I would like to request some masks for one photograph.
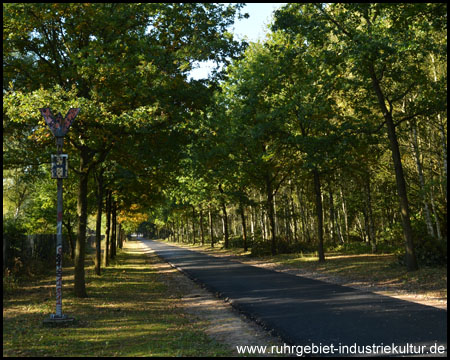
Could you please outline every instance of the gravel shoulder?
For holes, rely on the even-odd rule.
[[[246,258],[239,256],[218,251],[215,249],[207,249],[171,242],[169,244],[178,247],[196,251],[216,257],[226,258],[233,261],[245,264],[298,276],[324,281],[333,284],[342,285],[365,291],[370,291],[378,294],[392,297],[441,309],[447,309],[447,299],[444,298],[420,294],[400,289],[394,286],[381,286],[368,282],[357,281],[340,276],[327,274],[322,272],[314,271],[303,269],[295,268],[285,265],[256,258]]]
[[[210,337],[219,342],[226,345],[233,351],[236,356],[239,355],[236,349],[237,346],[277,346],[282,347],[284,344],[281,339],[270,334],[259,325],[248,319],[234,308],[229,303],[217,298],[211,293],[163,260],[154,265],[154,266],[161,276],[161,280],[169,287],[177,289],[178,295],[180,299],[180,306],[188,313],[200,319],[204,322],[204,330]],[[145,244],[139,241],[131,241],[126,243],[128,249],[136,251],[143,251],[150,256],[157,256],[153,250],[145,246]]]

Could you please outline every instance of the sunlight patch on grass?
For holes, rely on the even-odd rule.
[[[120,252],[109,268],[103,269],[101,277],[94,275],[92,264],[87,267],[86,278],[88,298],[75,298],[72,290],[73,268],[65,268],[63,280],[63,313],[75,317],[75,324],[58,328],[44,327],[42,321],[55,311],[54,289],[50,292],[43,285],[54,281],[52,276],[22,287],[12,296],[4,297],[3,326],[3,356],[172,356],[230,356],[231,352],[222,345],[211,340],[203,331],[202,322],[183,312],[179,302],[180,295],[176,289],[170,289],[162,282],[161,275],[150,265],[160,260],[141,252],[132,251],[132,253]]]

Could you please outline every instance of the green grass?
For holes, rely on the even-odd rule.
[[[73,284],[73,268],[64,268],[63,281],[63,313],[76,318],[75,324],[59,327],[43,326],[43,320],[55,311],[55,293],[54,274],[28,283],[23,283],[3,299],[3,356],[197,356],[229,356],[233,354],[225,346],[214,341],[203,332],[205,323],[183,312],[179,299],[181,295],[177,290],[167,286],[161,277],[170,275],[159,273],[152,265],[159,261],[157,257],[136,251],[121,251],[112,265],[104,270],[101,276],[94,275],[92,264],[86,270],[86,285],[89,298],[75,298],[72,292]]]
[[[398,263],[396,255],[392,254],[361,254],[327,253],[325,263],[319,263],[316,256],[311,257],[295,255],[291,256],[287,255],[281,255],[276,257],[277,262],[284,265],[295,268],[300,268],[312,271],[320,272],[331,275],[335,275],[347,279],[351,282],[363,284],[368,284],[430,296],[447,299],[447,271],[446,267],[430,267],[422,266],[418,271],[410,272],[403,266]]]

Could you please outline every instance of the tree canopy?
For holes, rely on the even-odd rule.
[[[127,232],[144,230],[169,236],[176,241],[222,242],[224,247],[242,246],[256,254],[315,251],[322,262],[328,249],[360,243],[370,251],[398,251],[409,271],[421,265],[446,261],[447,217],[447,56],[446,52],[447,24],[446,4],[361,4],[289,3],[276,11],[266,40],[249,44],[234,39],[230,29],[235,20],[249,15],[240,13],[244,4],[68,3],[53,4],[3,3],[4,196],[7,217],[25,223],[26,231],[50,231],[55,207],[48,167],[55,143],[38,108],[50,107],[53,113],[66,113],[69,108],[82,109],[65,137],[64,150],[69,156],[70,176],[65,182],[65,206],[69,228],[77,223],[75,291],[78,296],[86,296],[84,281],[84,249],[87,218],[105,207],[108,237],[119,227]],[[188,74],[199,62],[213,60],[217,67],[207,80],[192,80]]]

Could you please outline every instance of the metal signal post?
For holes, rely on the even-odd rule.
[[[63,207],[63,179],[68,177],[68,156],[62,153],[64,138],[72,122],[78,114],[80,109],[71,108],[63,120],[61,113],[57,114],[56,119],[52,114],[50,108],[41,108],[40,111],[53,134],[56,138],[57,154],[52,156],[52,167],[51,171],[52,177],[57,179],[57,217],[56,250],[56,313],[50,315],[50,319],[45,319],[43,323],[52,324],[72,322],[74,319],[62,314],[62,258],[63,254],[62,243],[62,229]]]

